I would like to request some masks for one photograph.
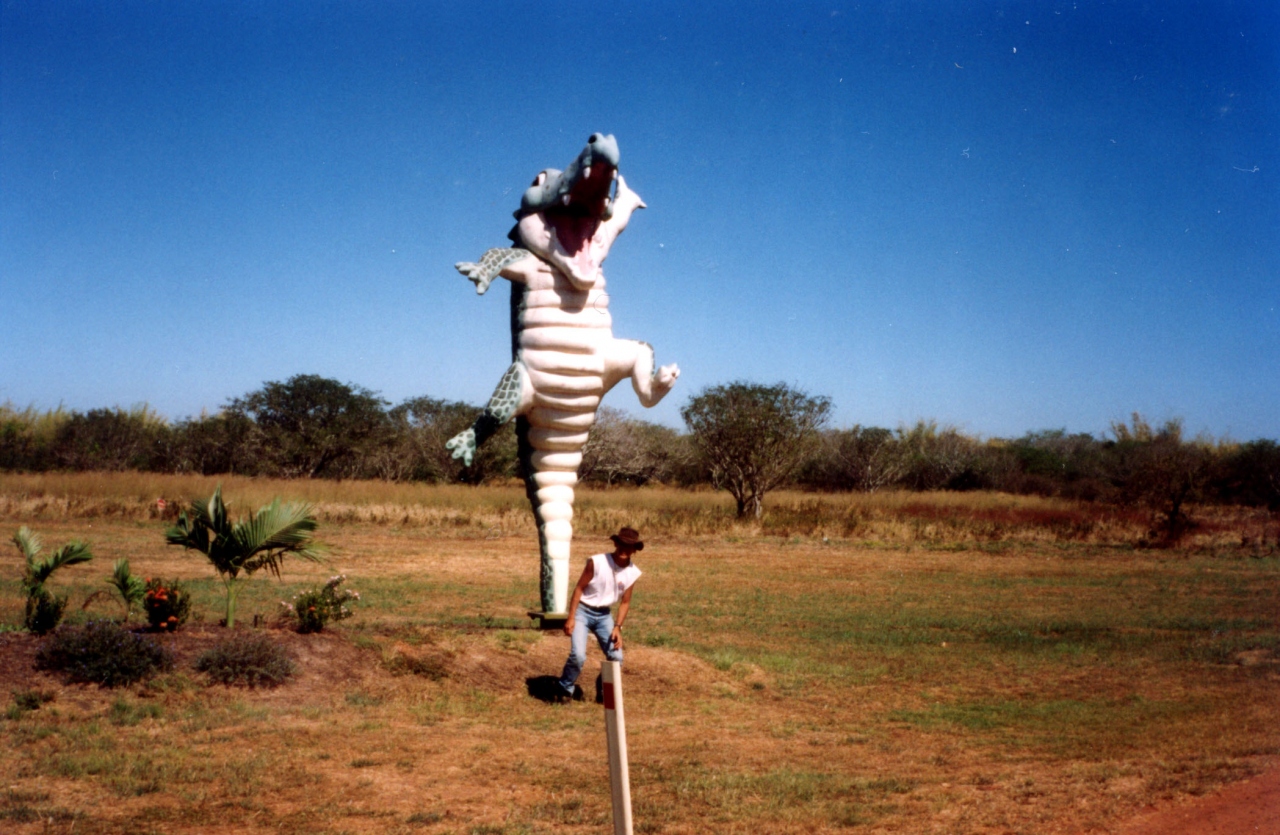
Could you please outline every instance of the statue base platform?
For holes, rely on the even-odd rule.
[[[568,613],[551,613],[539,611],[527,611],[529,617],[537,622],[537,628],[545,630],[557,630],[562,629],[568,618]]]

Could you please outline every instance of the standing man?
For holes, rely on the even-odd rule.
[[[564,630],[571,638],[571,650],[559,682],[561,690],[560,702],[582,697],[576,683],[586,659],[588,632],[593,633],[609,661],[623,661],[621,629],[627,617],[633,588],[642,571],[632,563],[632,556],[644,547],[637,531],[629,527],[624,527],[611,538],[615,546],[613,553],[598,553],[589,559],[572,594]],[[616,602],[618,606],[616,624],[609,608]]]

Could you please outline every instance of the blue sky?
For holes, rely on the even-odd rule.
[[[484,403],[510,359],[505,286],[480,298],[451,265],[503,244],[522,190],[539,169],[567,165],[594,130],[618,136],[622,173],[648,204],[615,246],[607,267],[616,336],[646,340],[684,372],[675,392],[649,412],[621,385],[605,403],[677,427],[681,405],[702,387],[735,380],[784,381],[835,401],[835,424],[895,426],[928,417],[988,437],[1055,427],[1098,434],[1136,409],[1155,420],[1181,416],[1189,430],[1242,439],[1280,436],[1280,10],[1273,2],[986,2],[742,3],[2,2],[0,14],[0,403],[81,409],[146,402],[172,419],[212,410],[268,381],[311,372],[362,385],[395,402],[419,394]]]

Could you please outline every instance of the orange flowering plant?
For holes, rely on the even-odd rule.
[[[161,631],[174,631],[186,621],[189,615],[191,599],[188,591],[176,582],[155,578],[148,578],[146,582],[143,605],[152,628]]]

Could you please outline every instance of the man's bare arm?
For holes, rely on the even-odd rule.
[[[622,639],[620,630],[627,616],[634,586],[630,586],[623,594],[620,600],[614,628],[611,635],[611,643],[618,649],[622,649]]]
[[[589,559],[572,594],[567,611],[568,616],[563,627],[564,634],[571,636],[574,628],[576,611],[582,596],[594,575],[594,560]]]

